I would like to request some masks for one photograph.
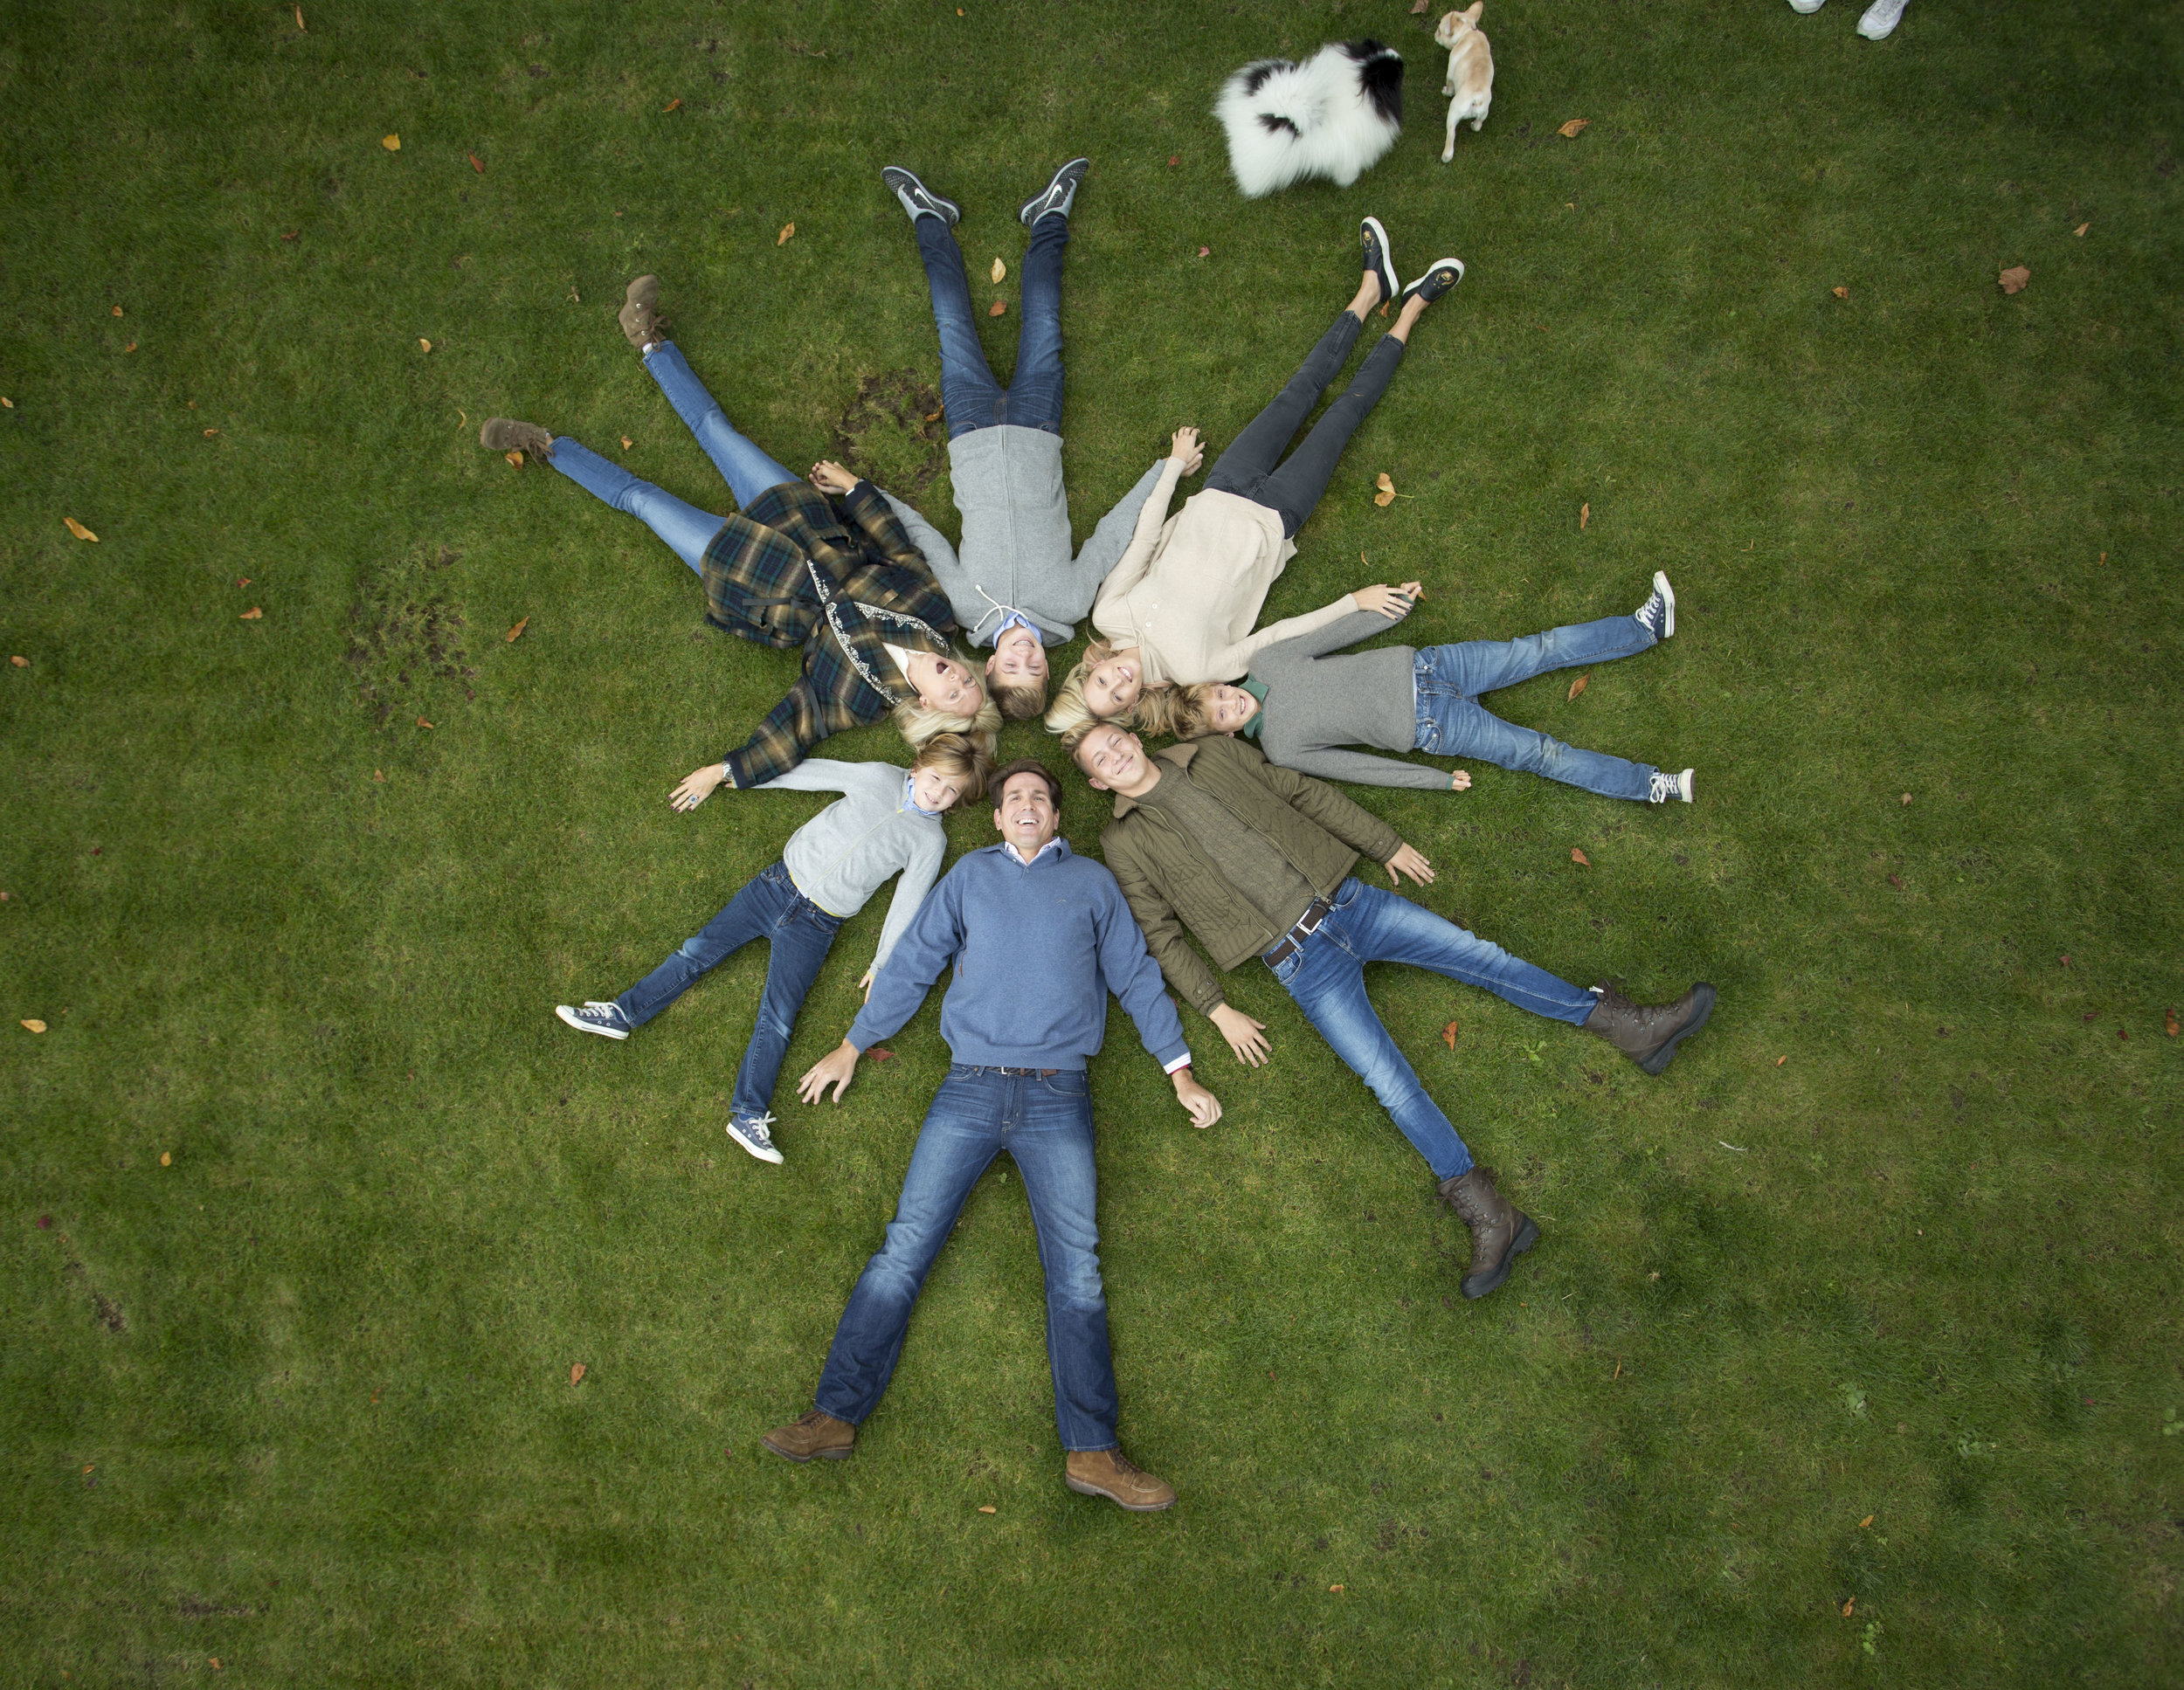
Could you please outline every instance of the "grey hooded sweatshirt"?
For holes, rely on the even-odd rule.
[[[952,486],[964,538],[958,553],[923,515],[893,493],[882,493],[929,563],[973,644],[990,646],[1010,610],[1019,611],[1038,628],[1046,645],[1060,645],[1075,638],[1075,623],[1089,612],[1102,581],[1130,542],[1140,509],[1159,479],[1158,461],[1099,522],[1082,551],[1072,556],[1072,535],[1061,466],[1061,438],[1053,432],[1009,424],[965,432],[950,444]]]

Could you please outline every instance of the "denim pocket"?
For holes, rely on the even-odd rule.
[[[1084,1071],[1059,1070],[1049,1075],[1040,1077],[1038,1083],[1043,1089],[1057,1096],[1071,1099],[1082,1099],[1089,1096],[1089,1074]]]
[[[1285,990],[1289,988],[1303,965],[1303,954],[1301,948],[1293,952],[1281,962],[1274,966],[1271,971],[1275,978]]]

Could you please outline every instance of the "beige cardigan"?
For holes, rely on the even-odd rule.
[[[1264,646],[1316,631],[1355,610],[1348,593],[1317,610],[1250,631],[1268,592],[1296,548],[1283,534],[1279,513],[1236,494],[1206,489],[1188,499],[1171,520],[1166,514],[1182,466],[1171,457],[1139,515],[1132,541],[1101,587],[1090,618],[1100,638],[1118,650],[1135,646],[1142,651],[1146,686],[1237,680],[1246,674],[1252,657]]]

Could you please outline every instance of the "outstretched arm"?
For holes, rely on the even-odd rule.
[[[1051,613],[1059,619],[1075,622],[1089,611],[1103,581],[1116,564],[1130,543],[1144,507],[1159,481],[1166,459],[1151,466],[1130,491],[1102,518],[1069,569],[1070,593],[1068,602],[1056,602]]]
[[[881,495],[902,526],[914,546],[922,553],[934,576],[949,599],[959,624],[966,630],[972,630],[982,610],[985,609],[954,547],[922,514],[893,493],[881,490]]]
[[[1187,459],[1171,455],[1160,463],[1158,479],[1141,507],[1130,543],[1115,563],[1099,589],[1096,605],[1108,604],[1126,594],[1142,580],[1151,565],[1162,528],[1167,519],[1168,507]]]
[[[724,761],[726,776],[737,789],[747,789],[774,779],[802,762],[812,748],[827,737],[828,732],[817,690],[808,675],[800,675],[779,704],[767,716],[743,747],[728,754]]]
[[[1317,778],[1384,787],[1434,790],[1463,790],[1470,784],[1469,776],[1459,770],[1455,776],[1439,769],[1345,748],[1323,748],[1286,755],[1284,763],[1288,768]]]
[[[917,915],[875,978],[866,1002],[840,1045],[798,1079],[798,1094],[808,1104],[816,1104],[831,1086],[837,1105],[853,1080],[856,1060],[864,1050],[895,1031],[909,1018],[961,946],[960,905],[951,894],[958,883],[950,880],[923,903]]]

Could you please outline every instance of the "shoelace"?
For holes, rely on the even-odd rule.
[[[1636,614],[1636,618],[1658,638],[1664,620],[1665,606],[1661,596],[1656,592]]]
[[[1678,778],[1657,772],[1649,777],[1648,802],[1658,804],[1664,802],[1676,791]]]
[[[736,1123],[738,1130],[757,1143],[771,1147],[770,1127],[778,1118],[768,1113],[759,1118],[744,1120]]]

